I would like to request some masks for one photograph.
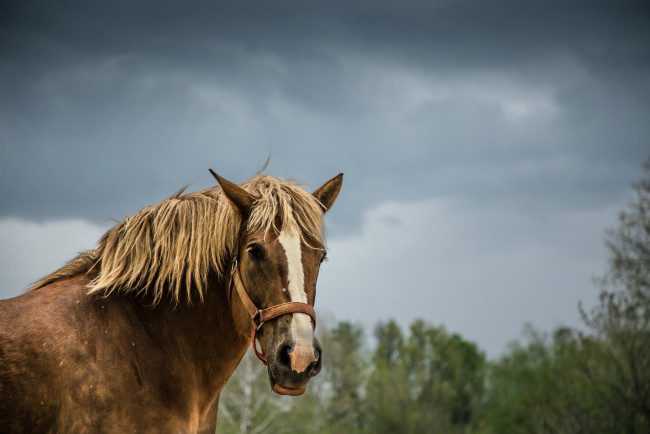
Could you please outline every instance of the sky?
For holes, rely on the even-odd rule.
[[[608,256],[603,237],[631,196],[630,184],[642,176],[641,165],[650,152],[650,6],[645,1],[425,0],[395,2],[356,0],[317,2],[293,1],[47,1],[0,2],[0,298],[14,297],[81,251],[91,249],[112,223],[165,198],[189,183],[191,191],[215,184],[207,168],[237,183],[248,179],[272,156],[266,173],[302,180],[311,191],[341,171],[346,177],[337,203],[327,215],[329,259],[321,272],[316,308],[321,316],[363,324],[369,338],[376,323],[394,318],[405,327],[419,317],[475,342],[491,357],[498,357],[529,323],[542,330],[580,325],[578,304],[595,305],[599,290],[592,280],[604,272]]]

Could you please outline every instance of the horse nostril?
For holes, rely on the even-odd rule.
[[[317,341],[312,346],[296,346],[290,342],[278,346],[275,355],[275,363],[282,371],[295,371],[295,373],[311,378],[320,372],[322,365],[321,348]]]
[[[277,359],[279,363],[285,366],[290,366],[291,364],[291,358],[290,353],[293,349],[292,345],[282,345],[279,349],[277,355]]]
[[[315,360],[309,364],[306,370],[307,375],[311,378],[315,376],[320,372],[321,368],[321,350],[319,346],[318,348],[316,348],[314,352]]]

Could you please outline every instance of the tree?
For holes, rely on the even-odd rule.
[[[474,343],[466,341],[458,334],[449,334],[443,326],[436,327],[428,324],[422,320],[415,320],[410,327],[411,332],[403,351],[406,374],[410,388],[410,394],[413,399],[410,407],[408,424],[410,432],[465,432],[475,418],[475,411],[483,393],[485,364],[485,356]]]
[[[369,432],[399,432],[416,433],[439,432],[468,432],[472,423],[476,422],[475,411],[483,393],[485,356],[474,343],[463,340],[460,335],[448,333],[442,326],[435,327],[420,319],[414,321],[410,327],[410,336],[405,340],[399,327],[394,321],[379,325],[376,330],[378,342],[373,359],[373,370],[368,381],[367,394],[369,413]]]
[[[611,254],[606,272],[598,281],[601,288],[599,303],[589,313],[579,308],[589,333],[563,328],[556,329],[552,339],[529,326],[527,345],[513,344],[507,354],[490,365],[487,397],[483,404],[481,430],[490,433],[510,432],[515,433],[650,433],[650,230],[650,159],[645,165],[646,178],[633,185],[635,194],[628,206],[619,213],[619,226],[607,233],[607,245]]]
[[[583,372],[600,392],[598,396],[604,398],[602,404],[618,421],[616,429],[628,432],[650,432],[650,158],[644,165],[645,178],[634,184],[634,196],[628,204],[619,214],[619,226],[607,233],[607,245],[611,253],[608,270],[599,281],[602,288],[598,305],[588,313],[581,308],[583,319],[596,338],[607,344],[599,346],[592,336],[583,336],[583,344],[588,352],[588,357],[583,366]]]
[[[291,409],[282,416],[282,432],[321,433],[350,433],[362,431],[365,418],[365,407],[364,390],[367,368],[363,346],[363,329],[359,326],[344,321],[329,329],[322,327],[319,336],[323,349],[323,365],[321,373],[312,379],[305,395],[290,400]]]
[[[408,389],[405,379],[404,368],[402,362],[402,351],[404,343],[403,333],[399,325],[391,319],[388,323],[378,325],[375,329],[375,336],[378,343],[372,357],[372,371],[369,377],[366,394],[368,409],[368,431],[374,433],[387,433],[404,432],[404,428],[409,404]]]
[[[222,391],[219,406],[219,414],[217,422],[217,432],[230,433],[253,434],[271,431],[280,421],[278,416],[287,410],[286,401],[276,399],[271,390],[265,368],[253,353],[252,349],[248,350],[237,369]]]
[[[322,432],[347,433],[361,430],[365,423],[365,406],[363,392],[366,374],[366,363],[362,354],[363,346],[363,330],[360,326],[345,322],[340,322],[331,332],[332,336],[328,350],[329,356],[327,363],[325,375],[331,389],[331,396],[326,414],[327,429]]]
[[[585,359],[584,348],[575,331],[567,328],[556,328],[552,338],[528,325],[525,330],[525,344],[511,343],[507,353],[498,360],[490,363],[486,396],[481,408],[480,433],[586,433],[611,432],[611,418],[599,409],[599,401],[594,399],[596,390],[580,370]]]

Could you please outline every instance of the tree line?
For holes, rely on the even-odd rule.
[[[251,354],[247,355],[221,395],[217,432],[230,433],[290,432],[315,433],[650,433],[650,163],[650,159],[644,166],[645,177],[634,185],[634,196],[620,213],[617,227],[607,232],[606,242],[610,253],[607,270],[596,282],[600,289],[599,301],[592,310],[579,309],[584,329],[559,328],[544,333],[528,325],[524,340],[512,343],[500,358],[489,361],[479,346],[442,327],[417,318],[405,331],[393,320],[378,324],[373,332],[375,345],[368,348],[363,327],[347,322],[339,322],[319,333],[323,349],[323,372],[311,381],[307,393],[299,398],[280,397],[271,393],[265,369]]]

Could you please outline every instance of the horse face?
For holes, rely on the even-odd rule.
[[[251,298],[260,310],[290,301],[314,304],[317,277],[320,265],[325,255],[325,249],[314,240],[305,244],[294,230],[284,230],[279,233],[254,233],[246,237],[241,244],[240,271],[245,286]],[[321,347],[313,332],[314,325],[310,316],[304,313],[289,313],[264,323],[258,333],[258,341],[268,361],[268,372],[272,387],[279,386],[283,389],[298,391],[304,388],[309,379],[319,373],[321,366]]]
[[[287,302],[296,302],[314,304],[316,282],[320,265],[326,252],[319,240],[307,239],[306,244],[295,228],[277,224],[273,227],[284,227],[280,232],[262,231],[246,233],[247,222],[258,198],[241,187],[221,177],[210,169],[220,185],[224,194],[242,217],[242,234],[239,246],[239,268],[243,285],[247,288],[247,292],[258,309],[264,309]],[[304,313],[288,313],[263,323],[257,336],[268,363],[268,370],[273,389],[278,393],[301,394],[308,380],[319,372],[321,367],[321,347],[314,335],[312,318]],[[338,174],[312,193],[310,201],[321,212],[327,212],[335,201],[342,185],[343,174]]]

